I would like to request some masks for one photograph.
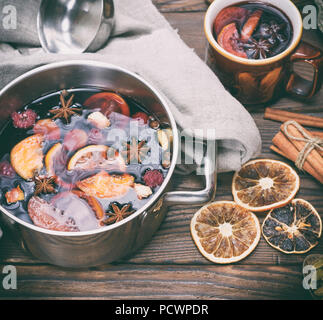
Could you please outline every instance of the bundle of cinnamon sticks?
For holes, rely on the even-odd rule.
[[[307,172],[323,184],[323,150],[322,146],[323,132],[317,131],[310,131],[301,126],[301,124],[317,128],[321,128],[319,123],[322,123],[322,129],[323,127],[323,119],[319,117],[308,116],[300,114],[296,114],[288,112],[288,118],[286,118],[286,111],[276,110],[274,112],[274,120],[284,122],[280,129],[280,130],[272,140],[273,144],[270,148],[275,152],[296,163],[299,168]],[[265,118],[271,118],[272,112],[270,111],[269,115],[265,115]]]

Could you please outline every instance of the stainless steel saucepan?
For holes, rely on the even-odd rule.
[[[158,191],[145,206],[129,217],[117,224],[86,232],[60,232],[43,229],[19,219],[11,212],[0,206],[2,222],[9,226],[22,241],[24,245],[34,256],[43,261],[56,265],[67,267],[88,267],[112,262],[132,253],[148,241],[159,227],[165,216],[169,205],[180,204],[184,205],[203,204],[213,200],[216,187],[216,164],[214,160],[215,150],[210,150],[204,159],[205,189],[200,191],[171,191],[171,181],[179,154],[179,137],[175,121],[171,112],[164,99],[157,90],[138,75],[116,66],[108,64],[89,61],[67,61],[47,65],[33,70],[21,76],[6,86],[0,93],[0,127],[3,127],[10,117],[11,113],[19,109],[26,104],[45,94],[68,88],[95,87],[115,91],[134,98],[143,104],[150,111],[158,116],[162,122],[169,122],[174,134],[172,163],[164,182]]]

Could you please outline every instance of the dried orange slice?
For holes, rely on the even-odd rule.
[[[91,145],[81,149],[74,154],[68,163],[67,168],[69,170],[79,169],[84,170],[102,169],[111,170],[116,170],[125,171],[126,167],[124,159],[117,153],[111,152],[111,156],[108,157],[109,150],[114,151],[107,146],[103,145]]]
[[[85,193],[90,196],[101,198],[118,198],[124,196],[134,184],[134,177],[128,174],[118,175],[111,175],[104,171],[101,172],[93,176],[83,180],[76,183],[76,186]]]
[[[232,185],[232,191],[235,202],[249,210],[256,212],[261,212],[284,206],[294,198],[299,189],[300,183],[299,177],[295,171],[291,167],[284,163],[279,161],[268,159],[264,159],[262,160],[253,160],[244,165],[241,170],[235,173]]]
[[[260,225],[256,216],[251,212],[233,202],[227,201],[221,201],[206,205],[199,210],[193,217],[191,221],[191,232],[193,239],[201,254],[209,260],[215,263],[225,264],[237,262],[248,256],[256,247],[260,239]]]
[[[43,157],[42,144],[44,139],[42,134],[35,134],[23,140],[16,145],[12,150],[10,156],[12,166],[19,175],[26,180],[32,179],[37,172],[43,168]]]
[[[317,245],[322,233],[322,222],[320,216],[312,205],[307,201],[300,199],[295,199],[289,204],[281,208],[273,209],[266,217],[262,226],[262,233],[267,242],[273,247],[278,250],[288,254],[299,254],[306,253]]]

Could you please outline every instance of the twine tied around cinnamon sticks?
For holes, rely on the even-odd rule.
[[[300,151],[297,158],[295,162],[296,167],[301,170],[303,170],[303,167],[306,160],[309,155],[314,149],[318,149],[319,151],[323,151],[323,139],[319,137],[313,137],[309,135],[299,123],[293,120],[291,120],[284,123],[282,128],[284,133],[290,140],[294,140],[302,142],[306,143],[305,144],[304,148]],[[293,135],[288,131],[288,125],[292,125],[298,129],[300,133],[305,137],[303,138],[297,137]]]
[[[290,119],[281,125],[280,131],[276,134],[272,140],[273,144],[270,149],[295,163],[302,170],[306,171],[321,183],[323,184],[323,148],[322,142],[323,136],[321,132],[317,132],[309,131],[302,126],[299,122],[292,119]]]

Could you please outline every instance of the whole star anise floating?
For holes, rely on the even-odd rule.
[[[131,203],[125,204],[119,207],[120,206],[115,203],[112,203],[111,206],[111,211],[107,212],[107,218],[102,221],[103,225],[110,225],[119,222],[128,217],[136,211],[131,209]]]
[[[75,114],[77,114],[83,110],[80,108],[71,107],[73,104],[74,95],[70,95],[72,96],[66,101],[63,93],[61,93],[60,97],[61,107],[59,108],[50,110],[50,113],[54,115],[52,119],[54,120],[60,118],[64,118],[66,122],[67,123],[68,123],[71,116]]]
[[[53,177],[39,177],[39,176],[34,178],[35,186],[35,188],[34,195],[45,194],[55,193],[56,192],[55,187],[55,178]]]
[[[126,150],[125,150],[121,152],[122,156],[126,159],[127,163],[138,163],[140,164],[147,154],[149,152],[150,148],[146,145],[146,141],[144,140],[143,140],[139,142],[134,136],[129,143],[126,143]]]
[[[266,59],[270,53],[272,46],[266,39],[263,39],[257,40],[253,38],[250,38],[248,42],[244,44],[243,43],[243,48],[248,51],[247,52],[248,56],[252,59]]]
[[[284,34],[282,33],[286,26],[285,24],[279,24],[275,21],[271,21],[270,24],[265,23],[260,26],[259,31],[259,35],[263,38],[267,39],[270,44],[275,44],[277,40],[281,42],[282,42],[286,40]]]

